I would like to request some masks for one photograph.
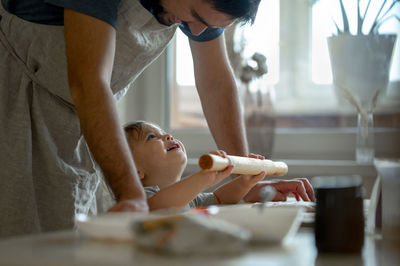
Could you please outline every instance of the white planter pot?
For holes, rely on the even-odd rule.
[[[396,35],[357,35],[341,34],[327,38],[333,76],[333,82],[335,87],[339,93],[344,96],[358,109],[372,111],[377,98],[378,94],[385,90],[388,84],[391,60],[394,44],[396,39]]]
[[[396,39],[396,35],[359,35],[355,36],[347,34],[340,34],[340,35],[327,38],[333,76],[333,83],[339,96],[339,101],[343,97],[347,99],[350,103],[354,105],[358,112],[358,126],[356,148],[356,161],[360,163],[372,163],[374,158],[374,152],[373,111],[380,93],[386,90],[388,84],[393,47]]]

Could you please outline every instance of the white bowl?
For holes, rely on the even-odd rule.
[[[305,209],[302,207],[266,207],[260,210],[259,205],[249,204],[242,205],[237,205],[217,207],[213,206],[210,212],[215,218],[222,219],[245,228],[249,230],[252,234],[252,241],[257,242],[275,242],[288,241],[297,231],[301,224],[302,219],[302,215]]]

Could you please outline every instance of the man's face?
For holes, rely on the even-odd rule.
[[[144,179],[142,181],[144,186],[152,186],[157,185],[161,188],[165,186],[179,181],[185,167],[187,159],[185,149],[182,143],[163,131],[157,127],[150,125],[146,125],[143,129],[142,134],[136,134],[127,138],[133,152],[133,156],[138,169],[144,175]]]
[[[186,23],[189,27],[192,34],[197,35],[201,34],[207,27],[227,27],[235,20],[228,15],[214,10],[208,2],[204,0],[155,0],[153,3],[154,13],[161,24],[170,25],[177,23]]]

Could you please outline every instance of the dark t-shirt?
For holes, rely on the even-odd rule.
[[[116,27],[118,7],[120,0],[55,0],[1,0],[2,3],[5,9],[21,18],[32,22],[51,25],[63,25],[63,14],[64,8],[70,9],[96,18],[106,22],[115,28]],[[207,41],[215,39],[223,33],[223,28],[217,28],[209,27],[201,34],[197,36],[191,34],[189,27],[185,24],[182,24],[178,27],[191,39],[197,41]],[[151,11],[149,0],[141,0],[143,6],[150,11]]]

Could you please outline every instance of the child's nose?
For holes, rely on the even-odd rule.
[[[175,139],[171,136],[172,135],[167,134],[164,136],[164,137],[165,140],[170,141]]]

